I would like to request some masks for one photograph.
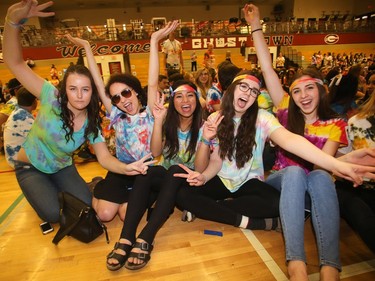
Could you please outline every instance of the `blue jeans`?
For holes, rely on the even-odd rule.
[[[320,266],[326,265],[334,267],[341,271],[341,265],[339,255],[339,225],[340,221],[338,201],[334,183],[331,177],[326,171],[320,170],[314,170],[307,175],[302,168],[295,166],[291,166],[270,175],[267,179],[266,182],[281,191],[280,204],[280,215],[286,247],[286,261],[297,260],[306,262],[306,257],[304,247],[304,223],[305,193],[309,193],[311,200],[311,215],[318,247]]]
[[[44,221],[54,223],[59,222],[59,212],[60,210],[58,198],[58,193],[62,191],[69,192],[86,203],[91,206],[92,196],[86,183],[80,175],[74,165],[69,166],[55,173],[51,174],[43,173],[28,163],[16,161],[15,166],[15,171],[17,180],[25,197],[40,218]]]

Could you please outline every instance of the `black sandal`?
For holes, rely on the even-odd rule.
[[[116,243],[113,250],[107,256],[107,260],[106,265],[108,270],[114,271],[118,270],[122,267],[123,267],[128,258],[132,245],[116,242]],[[116,264],[112,264],[107,261],[110,259],[114,259],[118,261],[118,263]],[[122,255],[114,251],[118,249],[123,250],[125,253],[125,255]]]
[[[127,261],[126,260],[125,267],[126,268],[130,270],[138,270],[144,267],[148,262],[151,258],[151,251],[153,250],[153,246],[146,242],[136,242],[133,247],[134,248],[138,248],[143,251],[147,251],[149,253],[140,253],[130,252],[128,258],[133,257],[131,258],[136,258],[142,261],[144,262],[140,264],[139,264]]]

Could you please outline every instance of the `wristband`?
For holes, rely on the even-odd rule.
[[[262,28],[258,28],[256,29],[251,31],[251,35],[255,32],[264,30]]]
[[[26,23],[28,19],[26,18],[21,19],[19,22],[20,23],[16,23],[9,19],[7,15],[5,18],[5,23],[7,23],[14,28],[22,28],[25,23]]]
[[[201,142],[208,146],[212,145],[211,144],[211,141],[208,140],[203,137],[202,136]]]

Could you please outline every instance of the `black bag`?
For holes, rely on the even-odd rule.
[[[63,239],[66,235],[71,236],[82,242],[89,243],[105,232],[107,243],[109,243],[109,240],[106,226],[101,221],[98,217],[94,209],[68,192],[61,192],[57,195],[59,196],[60,212],[60,228],[56,234],[52,242],[57,245],[61,239]]]

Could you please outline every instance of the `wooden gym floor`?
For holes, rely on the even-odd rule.
[[[254,280],[264,281],[273,280],[287,280],[283,239],[282,234],[274,231],[249,231],[225,225],[198,219],[191,223],[180,221],[181,212],[177,209],[161,229],[156,238],[151,260],[145,268],[139,271],[130,271],[123,268],[115,272],[107,270],[105,264],[107,254],[111,251],[121,232],[122,223],[117,217],[107,224],[111,244],[106,243],[104,235],[89,244],[85,244],[66,236],[56,247],[51,241],[59,225],[54,225],[55,231],[46,235],[42,234],[39,226],[41,222],[20,191],[14,173],[7,165],[4,156],[0,154],[0,281],[15,280],[71,280],[160,280],[219,281]],[[375,256],[364,244],[345,222],[341,220],[341,257],[343,268],[341,279],[346,281],[375,280]],[[319,280],[317,251],[310,219],[305,225],[305,245],[308,261],[308,269],[310,280]],[[80,173],[87,182],[96,176],[104,176],[106,172],[97,162],[77,164]],[[204,234],[204,230],[222,231],[223,237]],[[143,219],[141,226],[145,223]]]

